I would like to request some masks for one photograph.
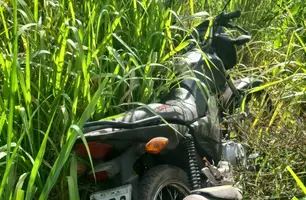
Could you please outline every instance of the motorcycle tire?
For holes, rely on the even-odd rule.
[[[157,200],[161,199],[165,200],[169,199],[169,200],[173,199],[173,195],[177,195],[175,200],[183,200],[190,192],[190,188],[188,182],[187,174],[181,169],[177,167],[169,165],[158,165],[148,170],[141,178],[139,182],[138,189],[138,200]],[[171,194],[171,190],[175,192],[174,194]]]

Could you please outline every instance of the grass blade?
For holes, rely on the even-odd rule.
[[[68,176],[67,179],[68,183],[69,195],[69,199],[72,200],[77,200],[79,199],[78,192],[78,188],[75,186],[77,186],[75,182],[74,183],[74,179],[70,176]]]
[[[77,179],[77,160],[76,155],[77,154],[73,153],[70,166],[70,176],[67,177],[68,181],[69,195],[70,200],[79,200],[78,184]]]
[[[297,183],[297,185],[301,188],[305,195],[306,195],[306,188],[305,186],[295,173],[290,166],[287,166],[286,168],[290,173]]]
[[[17,36],[18,28],[17,7],[17,0],[13,0],[13,16],[14,26],[13,33],[14,37],[13,48],[13,62],[11,66],[10,73],[10,89],[9,110],[8,124],[7,137],[7,152],[6,162],[8,163],[12,163],[13,159],[16,159],[14,157],[10,157],[11,148],[11,144],[13,135],[14,111],[15,111],[15,96],[18,88],[17,79],[18,49],[18,34]],[[0,187],[0,198],[2,198],[3,192],[6,185],[8,180],[7,180],[11,170],[11,166],[7,165],[4,173]]]
[[[194,4],[193,0],[189,0],[189,2],[191,14],[192,16],[194,13]]]
[[[20,176],[15,188],[15,191],[14,198],[12,198],[17,200],[18,198],[18,191],[22,190],[23,191],[22,189],[24,182],[27,177],[29,173],[25,173]]]
[[[55,64],[56,62],[56,68],[55,85],[55,93],[58,94],[62,87],[62,75],[63,67],[65,60],[64,60],[66,52],[67,37],[69,33],[69,28],[66,28],[65,31],[63,38],[62,37],[60,52],[57,58],[56,59]]]
[[[24,200],[24,190],[22,190],[18,189],[17,191],[16,200]]]
[[[49,194],[51,190],[55,184],[64,164],[65,164],[69,156],[74,144],[77,137],[77,133],[73,133],[68,139],[67,143],[63,146],[59,155],[54,164],[48,177],[46,181],[46,183],[39,197],[39,200],[43,200],[48,199]],[[83,127],[84,123],[89,119],[90,115],[93,111],[97,102],[101,95],[109,79],[105,78],[101,84],[90,102],[83,113],[77,124],[79,127]]]
[[[73,0],[69,0],[69,8],[72,19],[72,24],[75,25],[75,14],[72,1]]]
[[[23,131],[23,132],[19,138],[19,139],[16,145],[14,145],[15,147],[12,153],[11,159],[8,160],[8,162],[6,162],[6,166],[1,183],[1,187],[0,188],[2,192],[5,190],[3,189],[9,185],[7,180],[11,171],[12,170],[14,166],[13,165],[14,160],[15,162],[15,158],[19,149],[20,149],[20,145],[24,137],[25,133],[25,131]],[[14,143],[10,143],[12,144],[6,144],[7,154],[10,154],[10,151],[8,151],[9,147],[13,146]],[[19,108],[20,112],[24,112],[24,108]],[[3,192],[0,197],[0,199],[2,198],[3,194]],[[11,182],[14,179],[10,179]],[[9,192],[11,191],[6,191]]]
[[[57,111],[58,110],[54,110],[52,116],[51,120],[50,120],[48,128],[46,132],[39,150],[37,155],[35,159],[33,167],[31,171],[30,178],[27,189],[26,194],[26,200],[30,200],[33,199],[34,191],[35,193],[34,183],[36,179],[37,173],[38,175],[39,168],[41,164],[42,163],[46,148],[49,134],[51,130],[52,124],[54,120],[55,115]]]

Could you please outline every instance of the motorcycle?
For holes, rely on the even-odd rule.
[[[239,26],[234,26],[230,22],[241,15],[241,11],[227,12],[222,11],[212,23],[205,21],[196,27],[196,34],[192,36],[200,38],[201,48],[190,48],[176,64],[182,74],[192,73],[196,78],[192,79],[184,79],[163,98],[160,103],[153,103],[133,109],[115,116],[109,117],[106,120],[87,122],[84,127],[85,136],[94,165],[94,170],[85,173],[89,179],[96,182],[95,190],[90,196],[90,200],[175,200],[203,198],[212,199],[213,195],[225,193],[232,199],[239,198],[236,188],[224,185],[233,184],[232,167],[245,163],[246,156],[244,146],[229,139],[229,132],[219,127],[220,122],[229,121],[234,117],[241,118],[246,117],[246,113],[235,115],[228,117],[225,112],[233,114],[240,106],[248,89],[259,86],[263,82],[249,77],[232,81],[227,71],[233,68],[237,64],[236,45],[243,45],[251,39],[248,32]],[[88,153],[82,139],[78,137],[73,150],[81,157],[88,157]],[[244,34],[235,39],[231,38],[226,32],[224,28],[235,29]],[[80,165],[79,172],[85,172],[84,165]],[[201,40],[207,32],[209,33],[205,39]]]

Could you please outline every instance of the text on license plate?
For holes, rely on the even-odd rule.
[[[131,200],[132,192],[132,186],[130,185],[126,185],[124,186],[123,186],[111,189],[98,192],[95,193],[90,196],[90,200]]]

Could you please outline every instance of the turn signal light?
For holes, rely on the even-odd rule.
[[[152,139],[146,144],[145,148],[147,152],[153,154],[157,154],[159,153],[167,146],[168,142],[169,142],[167,138],[163,137],[157,137]]]

